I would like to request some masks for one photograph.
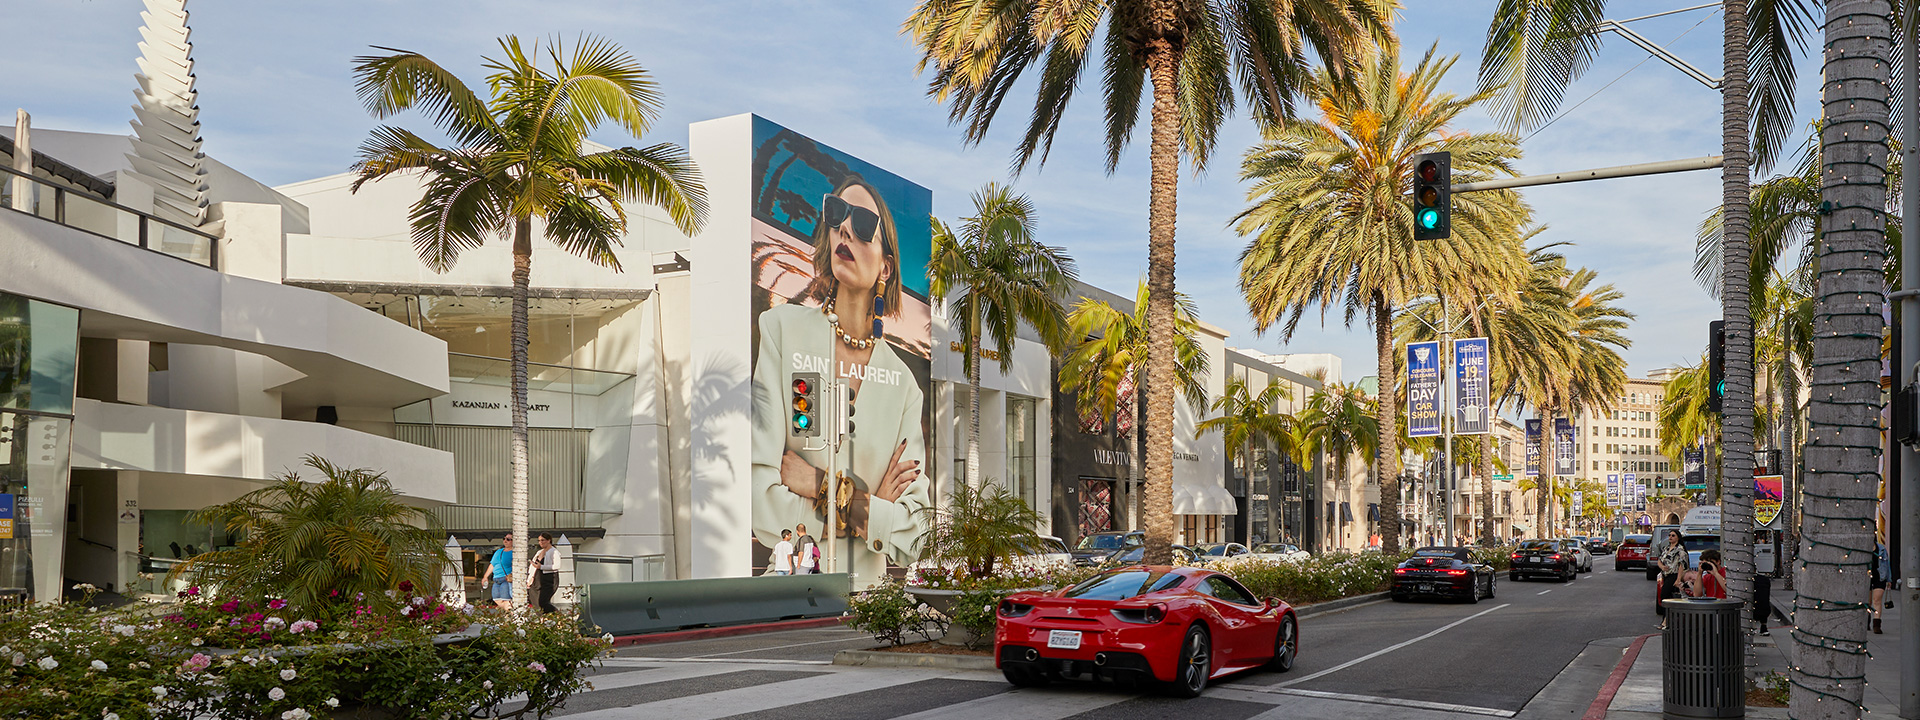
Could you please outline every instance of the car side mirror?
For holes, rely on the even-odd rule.
[[[1281,605],[1281,601],[1277,598],[1273,597],[1268,597],[1264,599],[1264,609],[1271,610],[1276,608]]]

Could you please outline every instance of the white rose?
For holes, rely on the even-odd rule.
[[[11,655],[11,666],[18,667],[25,665],[26,658],[24,654],[16,652]]]
[[[59,667],[59,662],[49,656],[46,656],[37,661],[37,665],[43,670],[52,670]]]
[[[90,662],[90,667],[96,671],[106,671],[109,669],[107,663],[97,659]]]
[[[102,717],[102,720],[120,720],[119,716],[115,713],[109,712],[105,712]]]
[[[166,687],[162,686],[154,686],[150,689],[156,694],[156,698],[163,699],[168,696],[168,691]]]
[[[276,687],[270,690],[267,694],[268,698],[273,701],[279,701],[284,699],[286,695],[283,689]]]
[[[487,690],[491,690],[493,688],[493,684],[491,680],[486,680],[482,682],[483,689]]]
[[[282,680],[287,681],[294,680],[297,676],[297,671],[293,668],[288,668],[282,670],[279,674]]]
[[[295,708],[295,709],[283,712],[281,716],[282,720],[307,720],[312,716],[308,712],[301,708]]]
[[[326,705],[331,708],[336,708],[339,706],[339,702],[337,698],[328,698],[325,702]]]

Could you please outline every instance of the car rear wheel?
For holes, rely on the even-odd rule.
[[[1209,680],[1211,670],[1210,637],[1204,625],[1196,624],[1190,628],[1182,644],[1176,669],[1176,676],[1169,689],[1174,696],[1184,698],[1199,697]]]
[[[1003,668],[1003,675],[1010,684],[1021,688],[1040,687],[1049,684],[1051,678],[1044,672],[1036,668],[1010,664]]]
[[[1280,672],[1288,672],[1294,665],[1298,647],[1298,634],[1297,621],[1293,615],[1287,615],[1282,618],[1280,626],[1276,634],[1276,644],[1274,657],[1269,664],[1270,669]]]
[[[1495,596],[1495,587],[1497,576],[1493,575],[1489,575],[1487,579],[1487,590],[1486,597],[1492,600]]]

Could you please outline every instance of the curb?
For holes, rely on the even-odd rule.
[[[1600,691],[1583,716],[1582,720],[1604,720],[1612,701],[1632,668],[1646,640],[1658,634],[1651,633],[1637,637],[1627,649],[1610,674]]]
[[[1383,591],[1369,594],[1348,597],[1314,604],[1294,607],[1296,617],[1303,618],[1352,608],[1385,600],[1389,593]]]
[[[987,656],[891,652],[867,650],[843,650],[836,653],[832,665],[903,668],[925,668],[962,671],[992,671],[996,669],[994,657]]]
[[[837,616],[826,618],[819,618],[696,629],[621,636],[613,639],[612,648],[707,639],[780,631],[831,627],[841,625],[844,618]]]

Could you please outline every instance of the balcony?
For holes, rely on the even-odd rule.
[[[218,241],[213,235],[108,201],[93,197],[42,178],[25,174],[7,167],[0,167],[0,208],[37,217],[98,236],[133,245],[208,268],[217,268]]]

